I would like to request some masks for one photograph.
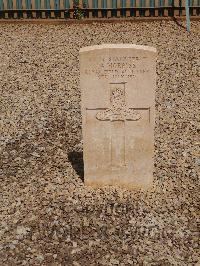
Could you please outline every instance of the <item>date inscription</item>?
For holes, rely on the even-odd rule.
[[[118,79],[116,78],[127,79],[133,79],[136,75],[145,73],[149,73],[149,69],[145,66],[145,61],[146,57],[145,56],[141,57],[135,56],[115,56],[113,57],[100,57],[97,64],[94,64],[91,62],[90,66],[84,70],[84,74],[89,75],[94,75],[98,77],[100,79],[107,79],[111,78]],[[144,64],[138,63],[144,60]]]

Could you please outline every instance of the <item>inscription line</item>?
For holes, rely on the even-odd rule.
[[[107,108],[86,108],[86,110],[105,110]]]
[[[128,82],[112,82],[109,84],[126,84]]]

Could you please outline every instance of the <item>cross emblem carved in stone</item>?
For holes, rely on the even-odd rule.
[[[127,107],[126,102],[126,95],[125,86],[126,82],[122,82],[120,83],[110,83],[110,108],[99,108],[95,109],[95,110],[99,110],[96,115],[96,119],[100,121],[111,121],[111,167],[122,167],[126,166],[126,151],[125,153],[127,143],[125,137],[125,125],[126,121],[139,121],[142,117],[138,110],[149,110],[149,119],[150,117],[150,107],[145,108],[145,107],[141,108]],[[94,109],[87,109],[90,110],[94,110]]]
[[[140,119],[141,115],[136,111],[132,108],[128,108],[126,105],[125,92],[125,84],[124,82],[122,83],[110,83],[111,87],[110,92],[110,104],[111,104],[110,108],[108,108],[104,110],[97,113],[96,118],[103,121],[107,120],[114,121],[120,121],[131,120],[136,121]]]

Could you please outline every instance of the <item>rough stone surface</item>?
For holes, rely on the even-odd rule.
[[[199,231],[197,227],[198,218],[199,188],[198,174],[199,168],[199,130],[197,121],[199,116],[199,88],[200,22],[191,22],[191,33],[187,33],[184,28],[173,22],[99,24],[62,26],[38,25],[1,25],[0,30],[1,41],[0,46],[1,132],[0,241],[0,265],[111,265],[198,265],[199,252],[198,247]],[[79,73],[78,51],[81,47],[105,43],[119,43],[119,42],[140,44],[156,47],[158,51],[157,68],[156,114],[155,137],[155,180],[153,190],[144,193],[115,189],[88,189],[83,184]]]
[[[80,77],[82,114],[84,174],[84,180],[86,185],[97,187],[108,185],[123,187],[128,189],[149,188],[153,182],[154,133],[155,115],[155,97],[156,75],[156,49],[152,47],[130,44],[104,44],[102,45],[85,47],[80,50]]]

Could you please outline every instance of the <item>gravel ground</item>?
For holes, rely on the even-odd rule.
[[[1,100],[1,187],[0,208],[1,212],[0,227],[0,265],[65,265],[69,266],[88,265],[181,265],[199,265],[198,236],[198,209],[199,193],[198,172],[200,168],[198,129],[200,74],[200,21],[192,22],[190,34],[182,27],[174,22],[151,22],[106,24],[52,25],[32,25],[0,24],[0,78]],[[79,61],[78,52],[81,47],[104,43],[122,43],[122,42],[153,46],[158,49],[157,74],[155,146],[155,178],[154,187],[146,192],[138,191],[132,192],[113,187],[94,190],[84,187],[83,180],[79,72]]]

